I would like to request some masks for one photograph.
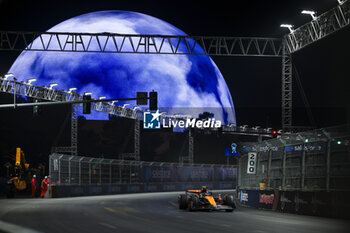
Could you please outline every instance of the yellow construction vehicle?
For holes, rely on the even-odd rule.
[[[28,187],[29,182],[30,184],[31,173],[29,169],[29,164],[27,163],[26,162],[24,154],[21,148],[16,148],[15,164],[9,178],[7,182],[6,192],[6,196],[9,198],[14,197],[16,191],[23,191],[27,189]]]

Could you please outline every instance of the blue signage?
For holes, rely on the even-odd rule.
[[[231,144],[231,148],[225,148],[225,156],[239,156],[239,153],[237,151],[237,144],[233,143]]]

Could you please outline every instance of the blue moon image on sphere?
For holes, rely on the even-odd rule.
[[[215,118],[226,123],[236,124],[236,116],[231,95],[223,76],[214,62],[208,55],[139,54],[131,53],[53,52],[40,51],[23,51],[13,64],[8,72],[13,73],[19,81],[25,81],[32,78],[36,78],[34,85],[47,86],[52,83],[57,83],[54,89],[67,90],[72,87],[77,88],[76,92],[82,94],[86,92],[92,92],[92,97],[96,99],[101,96],[108,98],[136,98],[136,92],[149,92],[153,90],[158,92],[158,109],[166,108],[166,115],[177,114],[190,114],[194,117],[203,112],[213,112]],[[187,34],[169,23],[151,16],[136,12],[112,10],[88,13],[68,19],[49,29],[48,32],[99,33],[137,34],[152,35],[177,35],[186,36]],[[90,115],[83,115],[88,119],[109,119],[107,114],[94,112]],[[128,107],[136,106],[136,101],[130,101]],[[32,43],[34,48],[36,43],[41,43],[37,37]],[[90,46],[99,46],[96,42]],[[143,111],[149,106],[142,106]],[[122,105],[123,101],[115,103]]]

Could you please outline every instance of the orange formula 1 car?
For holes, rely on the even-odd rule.
[[[179,209],[188,209],[189,211],[202,210],[212,211],[217,210],[224,210],[227,212],[232,212],[236,207],[232,195],[224,195],[218,194],[218,197],[214,197],[212,193],[207,190],[204,185],[201,190],[188,190],[183,194],[179,195],[178,199]]]

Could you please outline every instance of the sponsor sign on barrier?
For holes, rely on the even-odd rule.
[[[259,197],[260,195],[259,190],[240,190],[240,202],[241,204],[246,205],[252,207],[258,208],[259,206]]]
[[[259,208],[270,209],[272,209],[275,201],[275,192],[273,191],[260,191],[259,202]]]

